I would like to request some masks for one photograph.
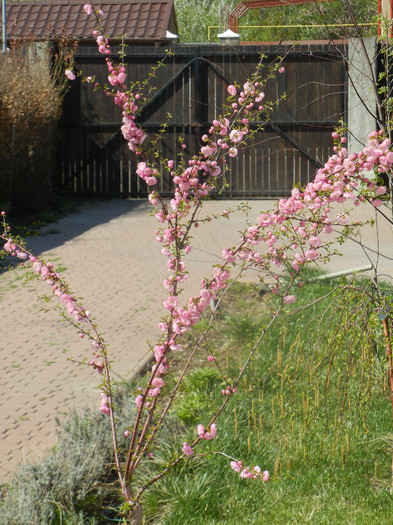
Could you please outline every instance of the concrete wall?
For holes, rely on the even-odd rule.
[[[376,129],[376,123],[374,115],[376,114],[376,102],[373,90],[373,85],[374,81],[371,76],[371,72],[359,39],[350,39],[349,43],[348,58],[349,67],[348,70],[348,111],[347,122],[349,131],[348,144],[349,152],[359,151],[367,141],[367,134]],[[375,76],[376,38],[365,38],[364,41],[368,58],[374,69]]]

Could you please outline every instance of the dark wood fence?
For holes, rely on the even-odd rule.
[[[175,159],[180,151],[178,136],[183,137],[187,147],[187,154],[193,155],[201,145],[201,136],[209,129],[211,121],[220,115],[228,84],[236,81],[242,84],[254,70],[263,52],[267,65],[283,55],[286,72],[267,84],[265,100],[274,101],[286,91],[288,97],[273,112],[263,131],[255,134],[250,144],[242,150],[238,157],[229,162],[228,186],[222,190],[225,197],[274,197],[287,195],[295,184],[304,185],[312,178],[317,167],[324,163],[331,151],[331,131],[346,114],[346,72],[340,57],[347,52],[345,43],[335,46],[324,43],[310,43],[293,47],[282,45],[240,46],[232,47],[220,45],[178,46],[173,47],[174,55],[165,59],[165,67],[160,68],[149,83],[156,87],[149,102],[142,110],[139,121],[152,137],[171,113],[166,133],[160,141],[160,148],[166,157]],[[61,187],[75,193],[138,197],[146,194],[144,183],[135,175],[136,157],[129,150],[120,132],[121,117],[119,109],[100,91],[93,93],[93,86],[77,79],[65,99],[62,144],[60,154]],[[126,48],[125,61],[128,78],[141,81],[147,78],[150,71],[166,53],[161,47],[134,47]],[[100,84],[107,83],[107,72],[104,60],[94,47],[81,46],[76,57],[76,67],[82,69],[85,75],[93,75]],[[164,171],[160,183],[163,195],[169,195],[173,188]]]

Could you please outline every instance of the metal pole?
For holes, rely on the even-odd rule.
[[[5,53],[7,49],[6,34],[6,0],[2,0],[2,33],[3,47],[2,51]]]

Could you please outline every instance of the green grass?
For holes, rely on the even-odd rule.
[[[309,282],[298,295],[296,306],[298,313],[284,316],[262,343],[231,404],[217,421],[218,431],[215,441],[203,442],[195,452],[210,453],[210,457],[192,457],[156,484],[145,498],[144,506],[146,523],[159,524],[266,524],[312,523],[317,524],[392,524],[393,498],[391,494],[392,424],[391,408],[387,386],[382,333],[374,313],[361,296],[352,292],[336,293],[305,309],[300,308],[333,290],[332,283]],[[224,303],[205,352],[221,355],[221,363],[228,377],[235,377],[241,361],[264,325],[268,308],[252,286],[236,287]],[[189,443],[196,436],[196,423],[207,424],[212,405],[218,406],[221,400],[221,378],[214,380],[214,365],[201,358],[201,368],[191,372],[195,382],[188,383],[180,397],[180,408],[173,411],[187,426]],[[267,484],[257,480],[244,480],[229,468],[229,459],[213,453],[220,450],[250,466],[258,465],[270,471],[271,479]],[[179,453],[183,438],[178,437],[167,445],[163,453],[157,450],[157,464]],[[210,377],[210,388],[206,388],[206,377]],[[368,320],[368,334],[363,325]]]

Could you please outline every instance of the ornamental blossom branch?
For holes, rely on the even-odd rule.
[[[155,158],[159,164],[152,162],[144,145],[148,134],[137,123],[140,103],[144,100],[139,84],[128,90],[126,70],[124,64],[116,64],[110,57],[112,50],[99,25],[94,31],[99,52],[105,56],[109,86],[104,86],[104,91],[122,111],[121,131],[130,149],[138,157],[137,174],[146,183],[154,213],[159,225],[155,233],[157,241],[162,245],[162,255],[167,258],[168,275],[163,284],[168,296],[162,304],[168,315],[158,324],[163,334],[152,350],[154,360],[147,386],[135,398],[137,412],[134,427],[130,435],[128,454],[123,471],[119,460],[111,385],[106,348],[90,318],[90,313],[77,302],[50,263],[45,263],[28,252],[5,230],[2,236],[5,251],[23,261],[29,259],[34,272],[52,286],[52,292],[64,305],[69,319],[78,325],[83,322],[89,329],[80,328],[80,333],[91,338],[96,360],[89,362],[94,369],[105,374],[100,411],[110,416],[117,471],[126,501],[133,506],[144,490],[185,457],[203,440],[214,439],[217,431],[216,421],[232,397],[262,339],[284,309],[296,302],[296,287],[301,285],[299,278],[305,265],[328,259],[333,253],[330,241],[323,241],[322,235],[332,236],[336,224],[349,228],[349,216],[344,212],[333,217],[331,204],[349,202],[356,206],[369,202],[378,209],[387,190],[363,172],[390,173],[393,165],[393,154],[390,142],[381,132],[371,132],[367,146],[362,151],[348,155],[345,145],[346,139],[338,133],[333,134],[335,152],[304,189],[294,188],[289,198],[280,200],[271,211],[260,214],[255,224],[248,226],[234,246],[223,249],[221,262],[214,267],[211,275],[202,279],[199,294],[181,304],[181,285],[187,280],[186,257],[192,251],[191,230],[199,226],[198,214],[204,201],[225,177],[226,160],[237,156],[254,132],[252,125],[266,116],[274,103],[265,101],[262,59],[254,75],[241,86],[229,85],[227,102],[223,114],[214,119],[208,133],[202,136],[202,145],[198,153],[186,162],[184,152],[187,146],[184,141],[180,141],[181,152],[176,159],[163,159],[159,152]],[[180,337],[198,323],[211,303],[226,289],[233,269],[239,267],[243,269],[255,269],[261,280],[280,301],[269,322],[261,331],[233,384],[224,389],[225,398],[206,426],[201,423],[197,426],[196,438],[191,445],[184,441],[181,455],[134,496],[131,492],[132,476],[156,434],[176,394],[185,368],[170,395],[170,401],[161,413],[151,431],[172,353],[181,349]],[[160,196],[158,186],[162,165],[167,170],[174,187],[174,196],[167,205]],[[259,467],[244,467],[238,460],[234,468],[246,477],[265,477]],[[279,62],[271,67],[268,77],[285,73]],[[88,15],[102,16],[101,12],[86,4],[83,8]],[[289,279],[283,276],[283,269],[289,274]],[[74,75],[72,71],[67,74],[69,79]]]

